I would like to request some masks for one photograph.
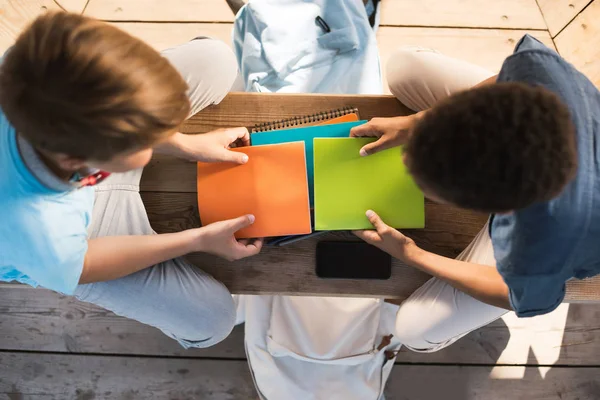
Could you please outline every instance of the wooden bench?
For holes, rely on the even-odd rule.
[[[232,293],[380,297],[404,299],[427,280],[430,276],[394,260],[391,279],[385,281],[365,280],[326,280],[318,278],[314,271],[316,242],[324,240],[359,240],[349,233],[329,233],[322,236],[284,247],[265,247],[260,255],[235,262],[229,262],[214,256],[198,253],[189,256],[190,261],[225,284]],[[198,134],[225,127],[242,126],[250,127],[258,123],[350,106],[358,108],[362,119],[407,115],[412,112],[391,96],[322,95],[232,93],[219,104],[209,107],[188,120],[182,129],[183,133]],[[143,174],[141,193],[153,228],[160,233],[172,232],[200,226],[197,204],[195,164],[164,156],[155,156]],[[489,216],[426,201],[426,229],[403,231],[425,249],[450,257],[456,257],[468,244],[482,227]],[[600,301],[600,277],[591,280],[569,282],[567,301]]]

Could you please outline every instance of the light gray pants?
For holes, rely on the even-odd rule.
[[[396,334],[401,343],[415,351],[426,352],[439,351],[474,330],[490,323],[504,315],[508,311],[481,302],[453,287],[440,279],[432,278],[400,305],[396,321]],[[475,65],[443,55],[433,50],[413,46],[400,49],[390,57],[387,67],[387,75],[390,91],[406,106],[416,111],[428,109],[437,102],[456,92],[468,89],[492,76],[494,74]],[[496,266],[487,223],[472,242],[457,258],[463,261]]]
[[[78,299],[98,305],[115,313],[155,327],[176,340],[184,347],[207,347],[215,344],[227,337],[233,328],[235,320],[235,308],[231,295],[221,283],[183,259],[178,258],[148,268],[117,280],[79,285],[74,294]],[[230,90],[237,76],[237,67],[235,56],[224,43],[211,39],[201,38],[162,52],[183,76],[189,87],[189,95],[191,102],[191,115],[214,103],[219,103]],[[142,169],[120,174],[113,174],[97,187],[89,237],[128,235],[148,235],[155,234],[151,227],[139,193],[139,186]]]

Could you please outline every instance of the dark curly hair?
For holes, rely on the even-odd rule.
[[[577,151],[575,134],[569,111],[556,95],[546,89],[519,83],[498,83],[473,89],[453,95],[433,107],[416,123],[410,139],[405,147],[405,161],[417,184],[444,200],[461,207],[486,212],[504,212],[523,208],[538,202],[547,201],[558,195],[569,181],[575,177],[577,166]]]

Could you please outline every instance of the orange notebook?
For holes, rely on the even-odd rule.
[[[309,115],[299,116],[267,122],[259,123],[248,129],[253,133],[262,132],[285,129],[310,126],[322,125],[356,121],[360,120],[359,112],[357,108],[353,107],[345,107],[343,108],[315,113]]]
[[[237,217],[247,214],[253,214],[256,218],[254,224],[237,232],[235,238],[252,238],[304,234],[311,233],[311,225],[304,142],[292,142],[279,144],[236,148],[231,150],[246,153],[249,157],[249,161],[243,165],[228,163],[198,163],[197,173],[198,202],[200,217],[203,225]]]
[[[346,115],[334,118],[317,124],[318,125],[325,125],[341,123],[346,122],[350,122],[359,121],[359,117],[357,113],[351,113]]]

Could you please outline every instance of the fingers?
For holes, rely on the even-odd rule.
[[[366,213],[366,215],[370,222],[374,227],[379,235],[379,236],[383,236],[388,235],[392,233],[393,229],[383,222],[381,218],[373,211],[369,209]]]
[[[376,141],[363,146],[360,151],[360,155],[363,156],[371,155],[384,150],[392,148],[397,146],[392,141],[384,137],[382,137]]]
[[[238,242],[237,257],[238,259],[247,257],[255,255],[259,253],[263,247],[264,239],[255,239],[251,241],[249,240],[241,240]]]
[[[254,224],[255,219],[254,215],[250,214],[242,216],[241,216],[237,218],[233,219],[227,221],[228,225],[228,230],[229,228],[232,234],[244,228],[250,226],[253,222]]]
[[[221,156],[221,161],[226,162],[230,162],[239,164],[243,164],[247,163],[249,159],[247,154],[237,151],[232,151],[227,149],[223,149],[223,152]]]
[[[371,123],[367,122],[367,123],[354,127],[350,130],[350,137],[368,137],[379,136],[380,134],[378,131]]]
[[[238,140],[242,142],[244,146],[249,146],[250,144],[250,137],[247,128],[243,127],[239,127],[235,128],[231,128],[227,130],[230,134],[229,139],[230,137],[230,143],[232,143]]]
[[[381,238],[377,232],[372,230],[359,230],[357,231],[352,231],[353,234],[368,243],[374,244],[380,242]]]

